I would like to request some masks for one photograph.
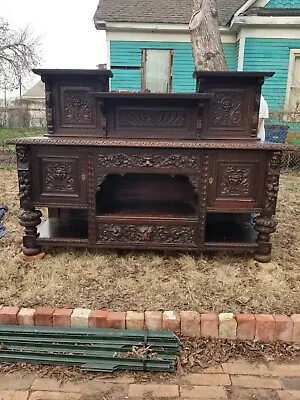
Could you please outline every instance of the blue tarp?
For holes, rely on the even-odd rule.
[[[1,238],[6,235],[6,232],[4,227],[1,222],[2,219],[4,215],[8,210],[8,207],[6,206],[0,206],[0,238]]]

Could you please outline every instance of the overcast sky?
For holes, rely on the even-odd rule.
[[[93,23],[93,18],[99,0],[0,0],[0,14],[8,19],[11,24],[14,28],[24,27],[29,25],[37,36],[41,36],[42,45],[41,50],[43,61],[42,67],[51,68],[95,68],[97,64],[106,62],[106,51],[105,36],[104,32],[96,30]]]

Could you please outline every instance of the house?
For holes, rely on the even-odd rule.
[[[195,83],[192,74],[194,69],[188,25],[192,12],[192,0],[109,0],[100,0],[94,17],[95,29],[106,31],[107,42],[108,66],[114,74],[111,85],[112,90],[128,90],[133,91],[145,89],[163,92],[190,92],[195,90]],[[300,0],[217,0],[221,38],[229,70],[250,71],[275,71],[275,76],[265,82],[263,92],[271,110],[292,112],[298,109],[300,114]],[[294,129],[300,129],[300,119],[298,124],[292,124]]]
[[[26,91],[25,91],[21,98],[17,99],[15,106],[17,107],[19,119],[21,118],[20,122],[23,127],[30,128],[38,128],[46,126],[45,98],[45,84],[41,81],[39,81]]]

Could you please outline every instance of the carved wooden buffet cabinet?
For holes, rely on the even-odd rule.
[[[16,144],[21,208],[19,219],[25,230],[22,249],[25,255],[36,255],[44,248],[52,246],[69,246],[107,248],[194,250],[198,251],[228,249],[254,251],[256,260],[267,262],[271,257],[270,236],[276,228],[275,213],[282,151],[289,149],[286,145],[263,143],[256,138],[261,87],[268,73],[216,72],[195,74],[197,91],[190,94],[120,93],[109,92],[110,71],[90,70],[35,70],[45,83],[46,97],[47,133],[42,137],[16,139],[10,142]],[[41,208],[48,207],[48,219],[41,224]],[[250,223],[251,212],[256,214],[254,226]]]

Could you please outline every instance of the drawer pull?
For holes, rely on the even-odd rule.
[[[213,178],[211,176],[208,181],[210,185],[211,184],[213,183]]]
[[[81,180],[84,181],[86,180],[86,175],[83,173],[81,176]]]

